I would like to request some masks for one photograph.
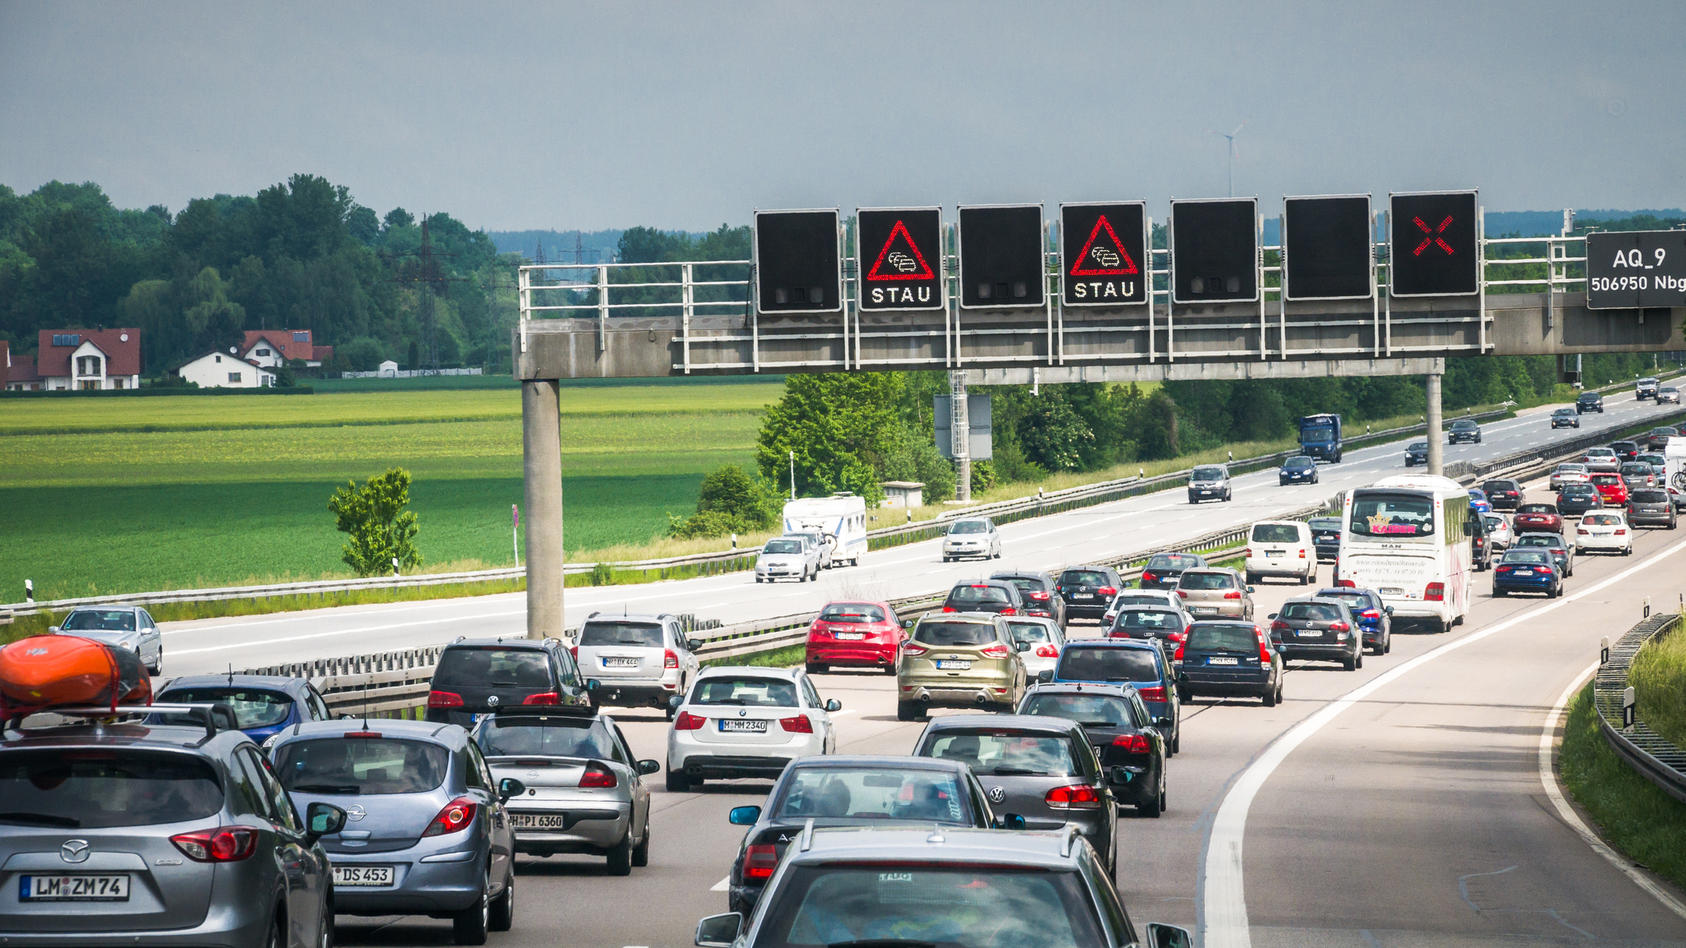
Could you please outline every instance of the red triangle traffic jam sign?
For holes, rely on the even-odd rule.
[[[1070,276],[1115,276],[1138,275],[1139,268],[1118,237],[1106,216],[1102,214],[1098,218],[1087,240],[1074,262],[1070,271]],[[1104,229],[1111,246],[1104,242],[1097,247],[1097,239]]]
[[[897,220],[866,278],[869,281],[905,281],[934,279],[934,274],[909,233],[903,221]],[[905,243],[905,249],[895,247],[898,237]]]

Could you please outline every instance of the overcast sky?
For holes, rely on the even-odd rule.
[[[1168,198],[1226,194],[1226,132],[1236,128],[1235,194],[1260,196],[1271,214],[1284,194],[1372,192],[1477,187],[1488,210],[1686,207],[1686,2],[1411,0],[1404,2],[929,2],[925,0],[538,3],[112,2],[0,0],[0,182],[24,193],[50,180],[97,182],[119,207],[168,206],[217,193],[250,194],[300,171],[323,175],[381,214],[394,207],[450,213],[476,229],[604,229],[638,224],[693,230],[748,222],[754,208],[1143,199],[1161,216]]]

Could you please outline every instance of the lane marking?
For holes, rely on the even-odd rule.
[[[730,877],[728,875],[720,880],[709,889],[713,892],[724,892],[729,890]]]
[[[1580,837],[1587,846],[1637,885],[1678,916],[1686,919],[1686,904],[1606,844],[1580,817],[1564,796],[1557,782],[1553,763],[1557,732],[1567,705],[1588,679],[1596,673],[1599,664],[1595,662],[1578,672],[1553,705],[1541,730],[1538,752],[1538,770],[1542,786],[1561,820]]]
[[[1319,709],[1273,741],[1235,780],[1219,806],[1205,848],[1199,885],[1201,943],[1208,948],[1250,948],[1251,942],[1243,879],[1243,842],[1249,808],[1264,783],[1291,752],[1339,716],[1344,710],[1424,665],[1525,622],[1529,622],[1607,588],[1686,549],[1685,539],[1581,591],[1522,612],[1406,661]]]

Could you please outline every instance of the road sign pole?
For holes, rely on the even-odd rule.
[[[527,638],[561,637],[564,625],[563,576],[564,571],[563,524],[558,381],[546,379],[522,381],[524,464],[524,498],[529,517],[527,536]]]
[[[1442,375],[1438,372],[1429,372],[1426,377],[1426,409],[1425,413],[1427,452],[1426,463],[1427,474],[1444,476],[1443,465],[1442,410]]]
[[[965,376],[963,368],[950,371],[951,395],[951,447],[956,469],[956,501],[970,502],[971,461],[970,456],[970,427]]]

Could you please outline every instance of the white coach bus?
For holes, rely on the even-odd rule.
[[[1425,620],[1441,633],[1460,623],[1469,609],[1473,571],[1469,498],[1466,489],[1452,479],[1431,475],[1398,475],[1349,491],[1344,502],[1343,523],[1336,575],[1337,585],[1370,588],[1378,592],[1397,620]]]

